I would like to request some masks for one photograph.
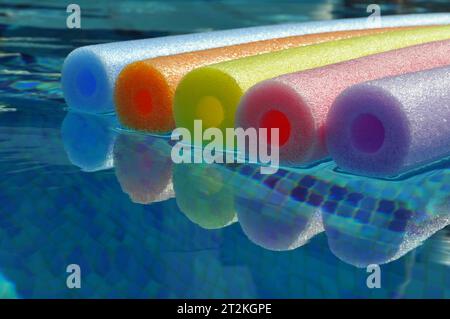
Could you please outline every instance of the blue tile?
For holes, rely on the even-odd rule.
[[[405,221],[397,220],[393,220],[389,225],[389,229],[395,232],[404,232],[407,224]]]
[[[323,200],[323,196],[317,194],[311,193],[309,197],[307,202],[312,205],[317,207],[321,205],[324,199]]]
[[[305,188],[301,186],[298,186],[292,190],[291,195],[292,198],[298,201],[304,202],[305,201],[308,194],[308,190]]]
[[[355,216],[355,220],[356,219],[362,223],[364,223],[365,224],[369,222],[371,214],[368,211],[361,209],[359,210],[358,210]]]
[[[342,200],[347,192],[347,191],[345,188],[337,186],[332,186],[330,190],[330,198],[335,200],[337,201]]]
[[[301,179],[300,182],[301,185],[309,188],[313,186],[316,182],[316,181],[313,176],[307,175]]]
[[[265,181],[264,179],[264,184],[273,189],[275,188],[277,184],[280,179],[280,178],[275,175],[271,175],[267,177]]]
[[[356,206],[360,200],[364,197],[362,194],[358,193],[351,193],[347,195],[346,201]]]
[[[328,201],[324,203],[323,208],[324,212],[332,214],[335,213],[337,207],[337,203],[332,201]]]
[[[402,208],[398,208],[394,213],[395,218],[401,220],[407,220],[411,218],[413,214],[413,212],[409,210]]]
[[[395,209],[395,203],[391,201],[385,200],[381,200],[378,206],[378,207],[377,211],[388,214],[393,212]]]

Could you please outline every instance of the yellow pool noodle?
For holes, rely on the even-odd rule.
[[[196,69],[188,73],[181,81],[176,90],[174,100],[174,114],[176,126],[186,128],[192,132],[194,131],[194,120],[198,119],[203,121],[203,129],[210,127],[220,128],[225,134],[225,128],[234,128],[235,112],[241,98],[248,89],[259,82],[284,74],[310,69],[396,49],[428,42],[450,39],[450,25],[420,29],[392,31],[380,34],[333,41],[283,50],[210,65]],[[327,79],[323,78],[324,85],[327,85]],[[361,71],[370,73],[370,69]]]

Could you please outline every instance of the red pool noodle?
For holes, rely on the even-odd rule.
[[[450,40],[445,40],[399,49],[327,66],[285,75],[259,83],[249,90],[242,99],[236,114],[236,127],[248,128],[275,127],[280,128],[280,162],[285,165],[299,165],[320,160],[328,155],[325,144],[325,121],[329,110],[336,97],[345,89],[355,84],[380,78],[429,69],[450,64]]]

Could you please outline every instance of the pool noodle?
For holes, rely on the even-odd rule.
[[[253,56],[216,64],[196,69],[187,74],[180,83],[177,88],[174,101],[174,114],[177,127],[182,127],[194,132],[194,119],[202,119],[204,128],[217,127],[224,131],[235,126],[235,112],[242,96],[248,89],[257,83],[280,75],[314,68],[400,48],[428,42],[450,39],[450,26],[442,26],[423,29],[393,31],[380,34],[359,37],[328,42]],[[226,141],[227,147],[231,148],[230,141]]]
[[[327,145],[331,156],[342,169],[359,174],[381,177],[397,175],[408,170],[421,166],[450,155],[450,67],[448,66],[368,82],[351,87],[345,91],[335,100],[327,119]]]
[[[168,132],[175,128],[175,124],[172,111],[173,97],[177,85],[184,75],[196,68],[212,64],[258,54],[276,51],[293,47],[308,45],[329,41],[396,30],[396,28],[385,28],[383,29],[369,29],[333,32],[296,36],[253,42],[242,44],[159,57],[131,63],[120,72],[115,85],[115,101],[116,112],[122,125],[130,129],[154,132]],[[403,27],[406,29],[415,27]]]
[[[82,47],[74,50],[66,57],[62,70],[62,87],[65,99],[69,107],[91,112],[109,112],[114,110],[113,103],[113,88],[117,77],[122,68],[128,64],[137,61],[154,57],[169,55],[224,46],[288,36],[326,32],[361,29],[375,27],[392,27],[422,25],[433,25],[450,23],[450,14],[444,13],[424,14],[389,16],[383,17],[380,24],[372,24],[365,18],[360,18],[329,21],[322,21],[246,28],[182,35],[93,45]]]
[[[263,125],[270,126],[263,122],[267,115],[272,114],[285,117],[285,127],[279,127],[281,140],[284,144],[280,146],[280,161],[286,165],[298,165],[319,160],[328,155],[325,144],[325,121],[329,110],[336,97],[345,89],[355,84],[380,78],[429,69],[441,66],[450,65],[450,40],[419,45],[382,53],[310,70],[285,75],[259,83],[248,91],[243,98],[236,113],[236,126],[245,128],[252,127],[257,129]],[[288,130],[287,134],[282,132]]]

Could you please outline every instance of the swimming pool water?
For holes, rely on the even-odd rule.
[[[158,36],[175,33],[314,19],[326,19],[365,15],[365,6],[355,1],[319,1],[291,2],[259,1],[257,7],[249,1],[138,2],[110,5],[108,1],[82,2],[82,30],[66,30],[65,25],[65,6],[56,1],[42,1],[35,5],[24,1],[0,1],[0,296],[15,298],[83,297],[148,298],[240,298],[359,298],[363,297],[414,298],[450,298],[450,232],[448,227],[430,235],[448,223],[450,212],[450,170],[446,161],[426,171],[391,181],[362,178],[340,172],[330,161],[309,168],[282,170],[271,176],[260,175],[257,167],[249,165],[173,165],[168,156],[170,146],[167,139],[133,134],[120,130],[113,115],[97,116],[68,112],[60,88],[60,69],[65,56],[71,49],[86,44]],[[446,1],[416,1],[411,6],[389,5],[381,7],[388,13],[449,11]],[[366,263],[381,263],[381,289],[368,289]],[[82,269],[82,289],[68,289],[66,266],[77,263]]]

